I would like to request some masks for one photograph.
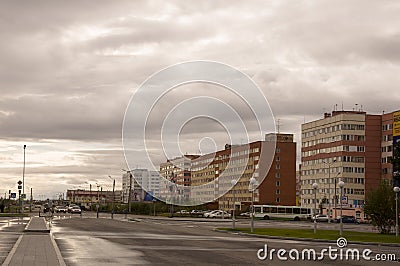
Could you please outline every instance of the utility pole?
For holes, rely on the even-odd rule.
[[[30,196],[30,212],[32,212],[32,205],[33,197],[32,190],[33,190],[31,187]]]
[[[129,188],[128,203],[128,211],[130,214],[131,210],[131,198],[132,182],[132,175],[130,171],[128,172],[129,174],[129,179],[130,177],[129,184]]]
[[[23,147],[24,153],[23,151],[24,156],[23,167],[23,173],[22,188],[22,204],[21,202],[22,214],[24,211],[24,194],[25,196],[24,187],[25,183],[24,179],[25,175],[25,157],[26,145],[24,145]]]
[[[97,183],[97,206],[96,204],[97,210],[97,216],[96,214],[98,220],[99,217],[99,202],[100,204],[99,195],[99,187],[100,187]]]
[[[92,211],[92,186],[93,185],[89,184],[90,186],[89,187],[90,191],[89,195],[90,193],[90,211]]]
[[[113,219],[114,213],[115,197],[115,179],[113,179],[113,189],[112,196],[113,196],[112,203],[111,218],[112,219]],[[113,177],[109,176],[110,179],[112,179],[112,178]]]

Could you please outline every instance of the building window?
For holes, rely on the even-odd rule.
[[[280,178],[280,173],[278,172],[275,174],[276,178]]]
[[[280,181],[276,181],[276,186],[280,186]]]
[[[279,203],[280,202],[280,198],[276,198],[276,202]]]
[[[276,153],[280,153],[281,151],[280,147],[277,147],[276,149]]]
[[[276,194],[280,194],[280,190],[278,188],[276,191]]]
[[[276,165],[276,169],[280,169],[280,164],[278,162]]]
[[[280,161],[280,157],[278,155],[276,158],[276,161]]]

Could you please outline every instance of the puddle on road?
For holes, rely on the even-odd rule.
[[[104,239],[86,236],[68,236],[56,234],[54,237],[65,261],[67,265],[124,265],[147,264],[149,263],[144,258],[144,253],[138,251],[134,251],[119,244],[114,243]]]

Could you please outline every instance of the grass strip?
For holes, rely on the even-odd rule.
[[[275,228],[254,228],[254,233],[251,233],[249,228],[237,228],[235,231],[231,228],[218,228],[221,230],[236,232],[241,232],[258,235],[275,236],[280,237],[301,238],[316,239],[331,240],[335,240],[339,238],[339,234],[338,230],[317,230],[317,234],[314,234],[313,229],[297,229]],[[400,237],[396,237],[394,234],[388,235],[376,233],[367,232],[344,231],[343,236],[350,242],[354,241],[355,242],[394,243],[400,244]]]

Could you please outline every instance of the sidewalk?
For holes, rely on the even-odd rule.
[[[50,234],[50,230],[46,223],[45,219],[42,217],[32,217],[30,221],[27,225],[24,231],[24,234],[20,236],[2,266],[31,265],[66,265],[57,246],[53,238]]]

